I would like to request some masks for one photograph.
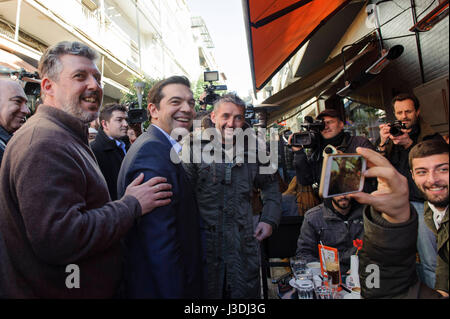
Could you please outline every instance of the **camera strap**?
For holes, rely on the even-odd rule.
[[[387,138],[385,142],[386,143],[384,143],[378,147],[381,147],[379,148],[386,146],[387,144],[390,140],[390,138]]]

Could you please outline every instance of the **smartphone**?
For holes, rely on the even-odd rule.
[[[332,154],[324,157],[319,191],[319,195],[323,198],[333,197],[362,191],[364,184],[364,173],[366,169],[366,161],[360,154]]]

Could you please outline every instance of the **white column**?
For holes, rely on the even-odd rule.
[[[15,31],[15,35],[14,40],[18,42],[19,40],[19,34],[20,18],[21,8],[22,0],[18,0],[17,5],[16,20]]]

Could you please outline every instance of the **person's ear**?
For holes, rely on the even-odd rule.
[[[105,120],[101,120],[100,124],[104,131],[105,129],[108,130],[108,125],[107,127],[108,122]]]
[[[157,104],[149,103],[147,107],[147,109],[152,119],[158,119],[159,110],[158,109],[156,106],[156,105]]]
[[[216,123],[216,117],[214,111],[213,112],[212,110],[211,114],[210,118],[211,116],[211,120],[215,125]]]
[[[53,84],[54,82],[47,77],[44,77],[41,82],[41,90],[43,94],[43,96],[48,96],[50,97],[54,96],[54,91]]]

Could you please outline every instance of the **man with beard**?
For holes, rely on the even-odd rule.
[[[411,151],[409,155],[409,161],[412,177],[415,183],[426,199],[424,213],[424,219],[426,224],[435,235],[437,239],[437,256],[436,279],[434,288],[444,296],[448,297],[449,279],[449,269],[448,265],[449,247],[449,220],[448,216],[449,200],[449,159],[448,144],[439,140],[428,140],[416,145]]]
[[[348,196],[365,205],[363,210],[364,222],[364,244],[359,254],[359,272],[361,287],[361,294],[364,299],[423,299],[448,298],[448,254],[449,250],[448,233],[448,189],[449,183],[448,168],[449,164],[448,145],[442,141],[430,140],[419,144],[410,151],[410,164],[413,169],[414,179],[429,201],[426,205],[427,209],[426,220],[428,225],[436,231],[438,240],[439,254],[438,268],[436,272],[436,286],[434,290],[418,279],[416,268],[416,246],[418,231],[418,215],[414,207],[409,201],[408,183],[406,178],[396,170],[388,160],[379,153],[359,147],[356,151],[366,159],[369,169],[363,174],[367,177],[378,177],[378,190],[370,194],[359,192]]]
[[[110,195],[112,200],[117,200],[117,179],[124,156],[125,157],[129,144],[124,142],[123,139],[127,135],[128,125],[128,121],[127,110],[125,106],[118,104],[110,104],[103,107],[100,113],[100,128],[94,141],[90,144],[103,175],[107,183]]]
[[[10,80],[1,79],[0,82],[0,165],[1,163],[6,145],[11,138],[13,133],[22,126],[25,121],[26,116],[30,114],[27,104],[28,100],[20,84],[17,82]]]
[[[388,124],[380,124],[380,142],[378,149],[402,175],[406,177],[408,181],[410,202],[415,208],[418,214],[419,232],[417,246],[420,259],[420,263],[418,269],[419,276],[430,288],[434,288],[437,249],[435,237],[433,233],[426,225],[424,221],[424,203],[425,199],[413,180],[408,159],[408,155],[411,150],[417,143],[430,139],[435,139],[444,141],[441,135],[435,132],[420,116],[420,107],[418,99],[413,94],[403,93],[394,97],[391,103],[394,110],[395,118],[403,123],[406,127],[400,136],[394,136],[389,132],[390,128]]]
[[[43,101],[36,114],[17,131],[9,142],[0,171],[0,231],[3,238],[0,242],[0,297],[7,298],[112,298],[119,287],[122,261],[120,241],[141,216],[159,206],[169,204],[171,192],[157,192],[171,188],[169,184],[156,184],[167,181],[163,178],[157,178],[141,184],[144,174],[139,175],[127,188],[123,197],[111,203],[107,186],[88,143],[88,124],[97,118],[102,99],[101,75],[94,61],[99,57],[94,50],[78,42],[61,42],[47,49],[39,63]]]
[[[356,253],[356,247],[353,246],[353,240],[362,238],[364,230],[363,225],[362,206],[348,196],[344,195],[325,199],[324,202],[306,212],[297,243],[297,255],[302,257],[308,262],[319,261],[318,244],[322,244],[328,246],[338,249],[341,274],[345,274],[350,268],[350,256]]]

